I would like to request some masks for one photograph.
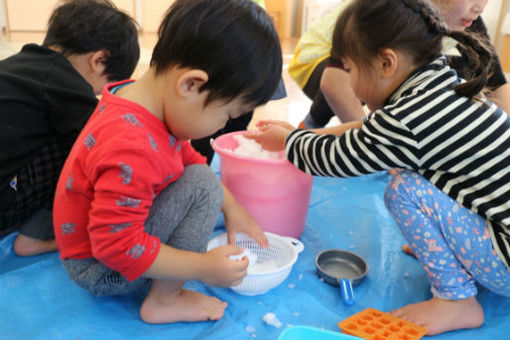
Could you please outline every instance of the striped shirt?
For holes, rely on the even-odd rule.
[[[468,209],[486,218],[495,250],[504,262],[510,267],[510,117],[503,111],[491,102],[471,99],[457,95],[453,89],[461,81],[454,70],[448,66],[446,58],[442,56],[413,72],[390,97],[383,108],[377,110],[365,117],[361,128],[348,130],[343,136],[317,135],[307,130],[294,130],[287,138],[286,151],[289,161],[302,170],[313,175],[339,177],[357,176],[394,168],[404,168],[417,171],[434,185]]]

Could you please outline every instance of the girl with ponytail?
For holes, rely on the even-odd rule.
[[[487,80],[491,51],[483,38],[468,33],[449,30],[435,9],[425,0],[354,0],[339,17],[333,35],[332,56],[341,60],[351,76],[351,85],[357,97],[365,103],[372,112],[360,122],[346,123],[336,127],[314,130],[295,130],[286,122],[263,121],[258,124],[259,131],[250,135],[270,151],[286,149],[287,158],[296,166],[312,175],[344,177],[357,176],[395,168],[404,169],[393,173],[385,192],[384,202],[409,245],[426,272],[432,291],[432,299],[402,307],[396,305],[393,314],[424,326],[430,335],[463,328],[474,328],[482,325],[484,318],[483,311],[476,297],[479,286],[510,298],[510,117],[495,104],[485,99],[483,92]],[[473,75],[465,80],[458,77],[441,52],[441,40],[446,36],[456,39],[471,55]]]

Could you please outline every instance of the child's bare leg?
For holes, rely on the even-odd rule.
[[[140,315],[143,320],[148,323],[170,323],[182,321],[186,321],[190,322],[195,321],[216,320],[222,317],[228,304],[214,297],[208,296],[198,292],[182,289],[183,281],[175,281],[153,280],[149,291],[140,309]]]
[[[427,273],[427,277],[435,292],[435,297],[430,300],[406,306],[394,311],[393,314],[426,327],[429,335],[436,334],[457,329],[479,327],[484,321],[483,310],[475,297],[477,293],[476,282],[504,296],[510,296],[510,272],[494,250],[485,219],[462,206],[434,186],[419,174],[407,171],[400,171],[389,181],[385,194],[385,203],[395,220],[408,244],[402,248],[408,254],[415,256],[420,262]]]
[[[44,240],[36,239],[19,233],[14,242],[14,252],[19,256],[30,256],[37,255],[58,250],[57,249],[55,239],[48,240]]]
[[[392,315],[399,317],[417,324],[427,329],[427,335],[433,335],[458,329],[473,328],[481,326],[484,320],[484,316],[482,308],[474,296],[463,300],[445,300],[435,297],[427,301],[408,305],[391,312]]]

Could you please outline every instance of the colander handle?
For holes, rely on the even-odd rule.
[[[304,244],[300,241],[297,239],[291,237],[285,236],[280,236],[287,242],[294,247],[298,254],[299,253],[304,249]]]

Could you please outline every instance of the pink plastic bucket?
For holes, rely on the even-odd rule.
[[[285,159],[259,159],[236,154],[232,151],[237,148],[238,143],[232,136],[246,131],[227,133],[215,139],[212,143],[213,148],[220,156],[220,169],[222,183],[229,189],[240,204],[252,214],[263,230],[290,237],[299,238],[305,226],[313,181],[313,177],[301,171]]]

